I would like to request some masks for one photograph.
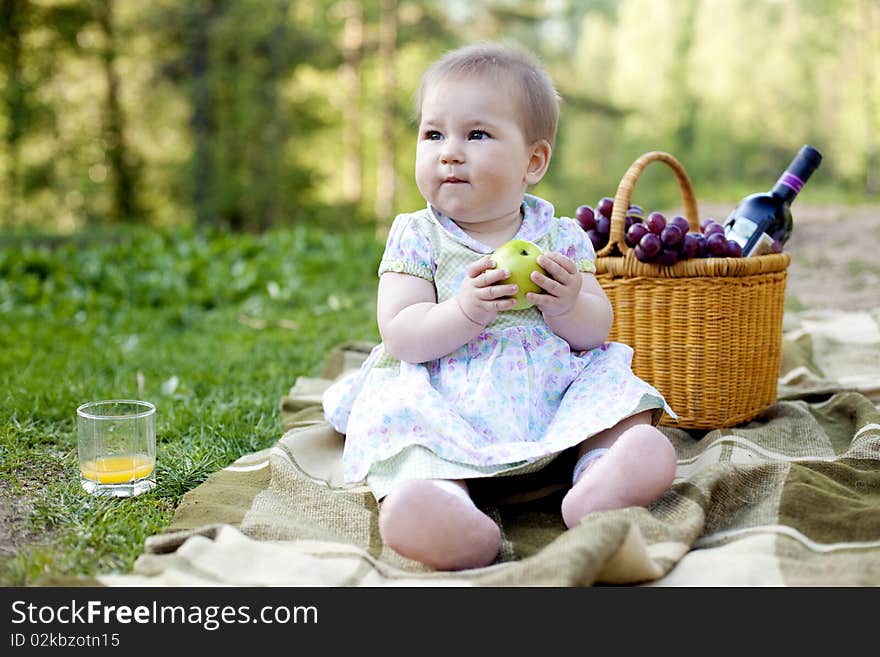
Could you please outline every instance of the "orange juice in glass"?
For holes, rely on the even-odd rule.
[[[98,495],[113,495],[119,497],[135,496],[155,487],[156,438],[155,433],[155,406],[150,402],[134,400],[105,400],[86,403],[77,408],[78,451],[81,484],[87,492]]]

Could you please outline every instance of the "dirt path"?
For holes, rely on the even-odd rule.
[[[793,257],[788,269],[786,293],[790,307],[796,310],[804,308],[824,308],[854,311],[880,308],[880,206],[793,206],[794,230],[784,250]],[[700,217],[726,218],[731,206],[700,204]]]

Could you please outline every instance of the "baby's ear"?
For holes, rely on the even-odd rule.
[[[549,166],[552,152],[551,146],[547,140],[541,139],[534,143],[530,149],[530,157],[525,177],[525,181],[528,186],[536,185],[544,176]]]

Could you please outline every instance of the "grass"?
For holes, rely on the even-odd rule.
[[[847,274],[851,277],[855,278],[866,274],[876,276],[880,275],[880,265],[876,261],[870,262],[857,258],[847,262],[846,266]]]
[[[70,577],[129,571],[146,538],[168,525],[183,494],[241,455],[272,445],[281,434],[278,402],[298,375],[317,375],[330,348],[349,339],[375,339],[375,270],[383,247],[364,229],[337,234],[315,228],[298,227],[257,236],[183,230],[156,232],[135,229],[111,237],[53,242],[4,243],[0,248],[0,489],[4,501],[0,515],[0,585],[33,585]],[[74,411],[81,402],[107,398],[139,398],[157,405],[158,483],[156,490],[133,499],[91,498],[78,484]]]

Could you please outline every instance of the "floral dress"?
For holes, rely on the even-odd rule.
[[[378,500],[404,479],[463,479],[530,472],[541,468],[562,451],[638,412],[652,410],[655,424],[665,412],[676,417],[655,388],[632,374],[632,348],[612,341],[590,350],[573,352],[567,342],[553,333],[536,307],[503,312],[474,339],[441,358],[418,364],[399,361],[377,345],[360,369],[334,382],[322,398],[325,417],[345,437],[343,471],[347,482],[366,482]],[[401,272],[434,282],[439,303],[457,294],[468,264],[493,251],[466,234],[451,219],[430,206],[424,210],[395,217],[378,273]],[[533,241],[545,251],[555,250],[573,259],[580,271],[595,272],[595,254],[589,239],[573,218],[556,218],[551,203],[527,194],[523,203],[523,220],[517,238]]]

